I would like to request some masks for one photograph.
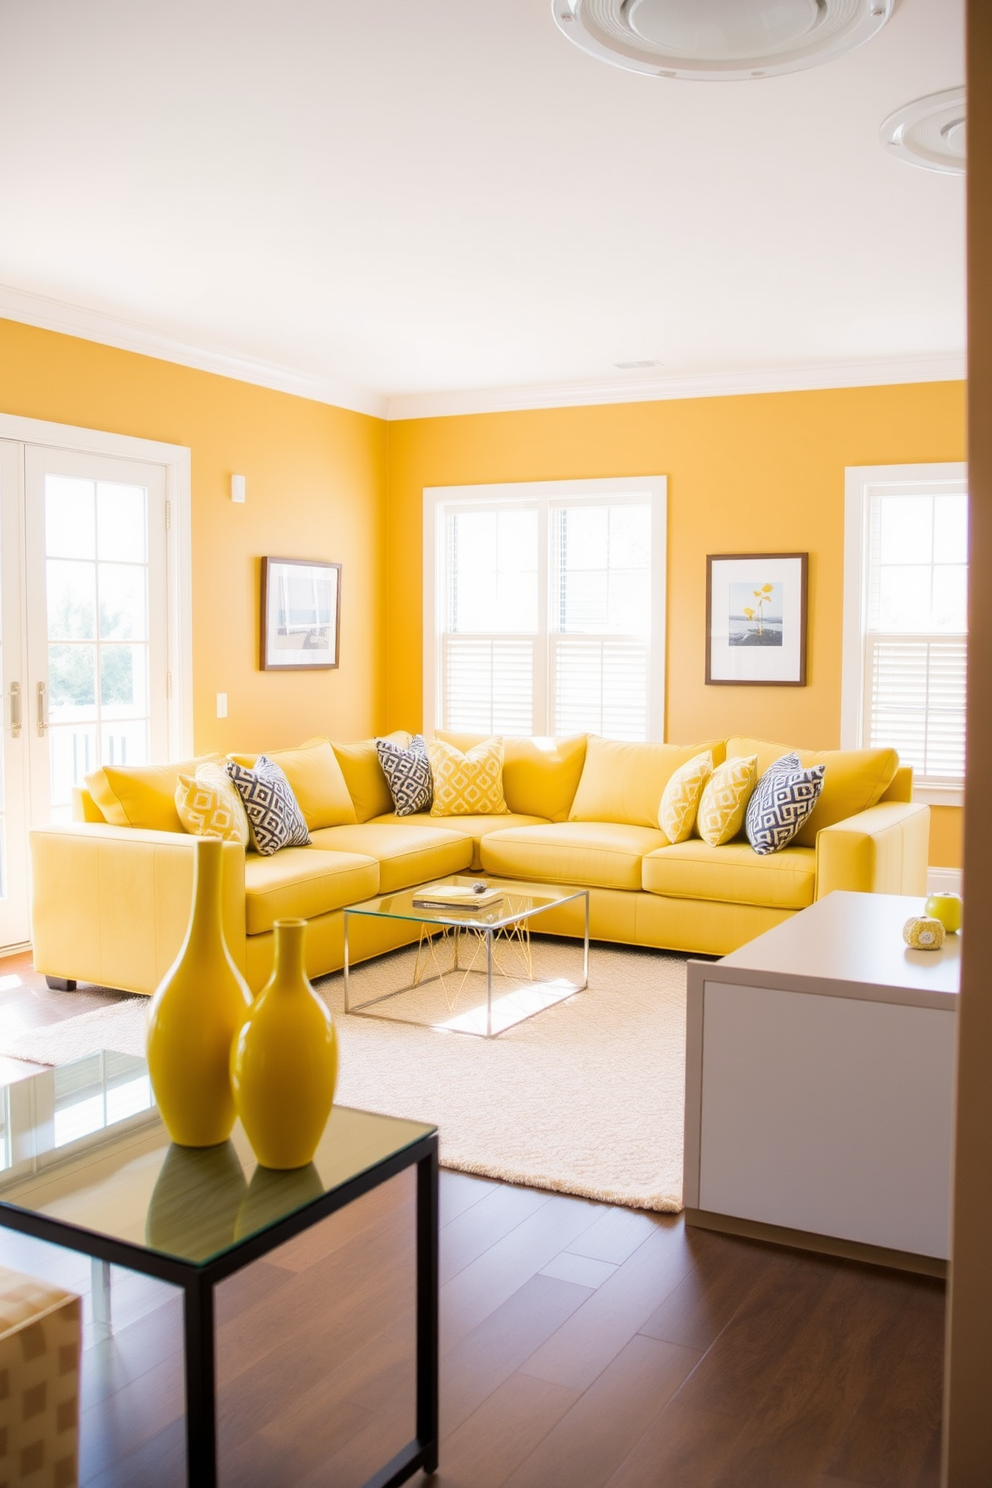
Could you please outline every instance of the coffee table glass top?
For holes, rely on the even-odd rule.
[[[0,1206],[11,1206],[197,1266],[216,1258],[432,1133],[435,1127],[335,1105],[313,1162],[299,1171],[277,1172],[259,1167],[239,1123],[229,1142],[205,1150],[172,1145],[153,1103],[145,1061],[106,1051],[0,1088]]]
[[[481,930],[497,930],[517,923],[550,908],[584,896],[586,890],[560,886],[525,883],[504,883],[494,881],[492,887],[503,891],[503,900],[480,912],[461,909],[434,910],[414,907],[413,899],[424,897],[426,885],[387,895],[381,895],[347,909],[346,914],[409,920],[424,924],[452,925]],[[433,880],[432,884],[471,886],[478,882],[491,882],[483,875],[451,875]]]

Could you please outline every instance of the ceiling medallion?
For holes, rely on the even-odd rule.
[[[663,77],[704,80],[746,80],[801,70],[823,63],[864,43],[883,27],[892,12],[894,0],[777,0],[773,6],[766,0],[553,0],[553,14],[558,27],[578,48],[615,66]]]
[[[880,140],[889,153],[906,162],[926,169],[946,173],[963,174],[966,164],[966,105],[964,87],[957,87],[920,98],[904,106],[888,117],[880,128]]]

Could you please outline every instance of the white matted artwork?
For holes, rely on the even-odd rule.
[[[707,615],[706,684],[802,686],[806,684],[806,604],[808,553],[713,555],[707,556]]]
[[[301,669],[334,668],[339,664],[340,602],[340,564],[324,562],[267,557],[262,560],[261,617],[261,648],[260,665],[262,669]]]

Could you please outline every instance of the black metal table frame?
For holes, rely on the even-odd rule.
[[[439,1338],[438,1333],[438,1138],[433,1133],[352,1178],[307,1206],[202,1265],[185,1262],[71,1225],[0,1200],[0,1225],[180,1287],[183,1291],[187,1464],[188,1488],[215,1488],[217,1479],[214,1289],[220,1282],[409,1167],[417,1166],[416,1247],[416,1436],[365,1483],[364,1488],[396,1488],[420,1469],[431,1475],[438,1467]]]

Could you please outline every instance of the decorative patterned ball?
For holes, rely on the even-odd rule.
[[[936,918],[923,916],[924,917],[911,917],[904,925],[903,938],[907,945],[914,949],[930,951],[937,951],[944,945],[945,931],[943,924]]]

